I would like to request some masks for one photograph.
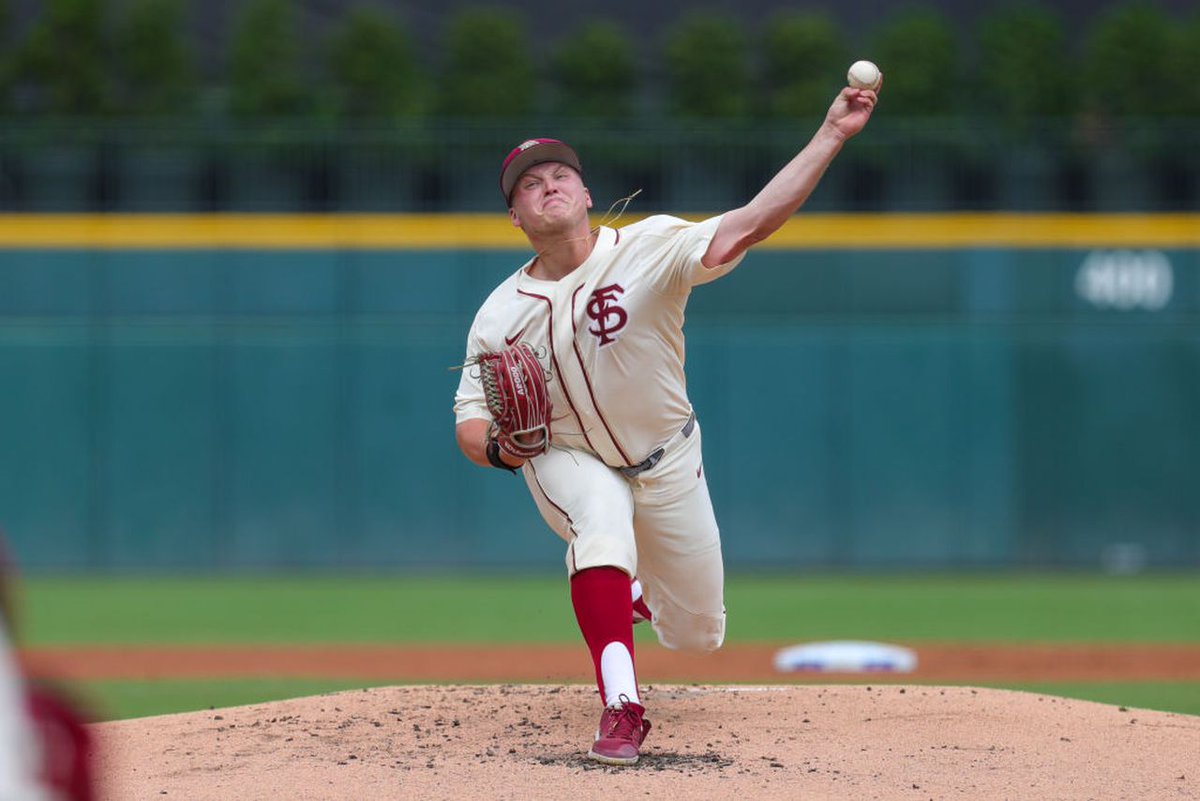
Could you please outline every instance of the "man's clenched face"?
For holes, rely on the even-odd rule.
[[[524,172],[517,181],[512,193],[510,215],[514,225],[520,227],[528,234],[541,235],[575,231],[580,224],[587,225],[587,214],[592,205],[590,194],[583,184],[581,175],[568,165],[556,162],[546,162],[532,167]]]

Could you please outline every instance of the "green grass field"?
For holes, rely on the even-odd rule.
[[[534,643],[579,643],[565,581],[562,577],[446,578],[313,576],[256,578],[26,578],[18,602],[22,641],[29,646],[105,644]],[[1040,643],[1200,643],[1200,578],[1193,574],[1126,577],[1079,575],[980,575],[928,576],[731,576],[727,584],[730,643],[791,642],[818,639]],[[102,718],[121,718],[264,701],[381,683],[274,679],[226,681],[90,682],[78,689]],[[1112,684],[1010,684],[1001,686],[1124,705],[1200,714],[1200,682],[1144,683]],[[653,639],[646,627],[639,627],[638,638]]]

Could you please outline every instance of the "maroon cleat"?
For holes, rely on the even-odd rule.
[[[640,754],[640,746],[651,727],[651,722],[644,718],[645,708],[641,705],[631,702],[626,696],[621,696],[621,704],[603,709],[595,741],[588,754],[589,759],[611,765],[632,765],[638,762]]]

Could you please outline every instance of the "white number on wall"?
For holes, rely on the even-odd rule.
[[[1173,274],[1170,261],[1163,252],[1151,250],[1114,250],[1110,251],[1094,251],[1088,255],[1076,274],[1075,286],[1079,297],[1097,308],[1123,310],[1160,310],[1169,302],[1173,289]]]

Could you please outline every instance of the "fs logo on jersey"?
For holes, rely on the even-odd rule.
[[[598,338],[600,348],[617,340],[615,336],[628,322],[628,314],[617,302],[617,297],[626,291],[619,285],[615,283],[595,290],[591,295],[586,306],[586,313],[596,324],[586,330]]]

